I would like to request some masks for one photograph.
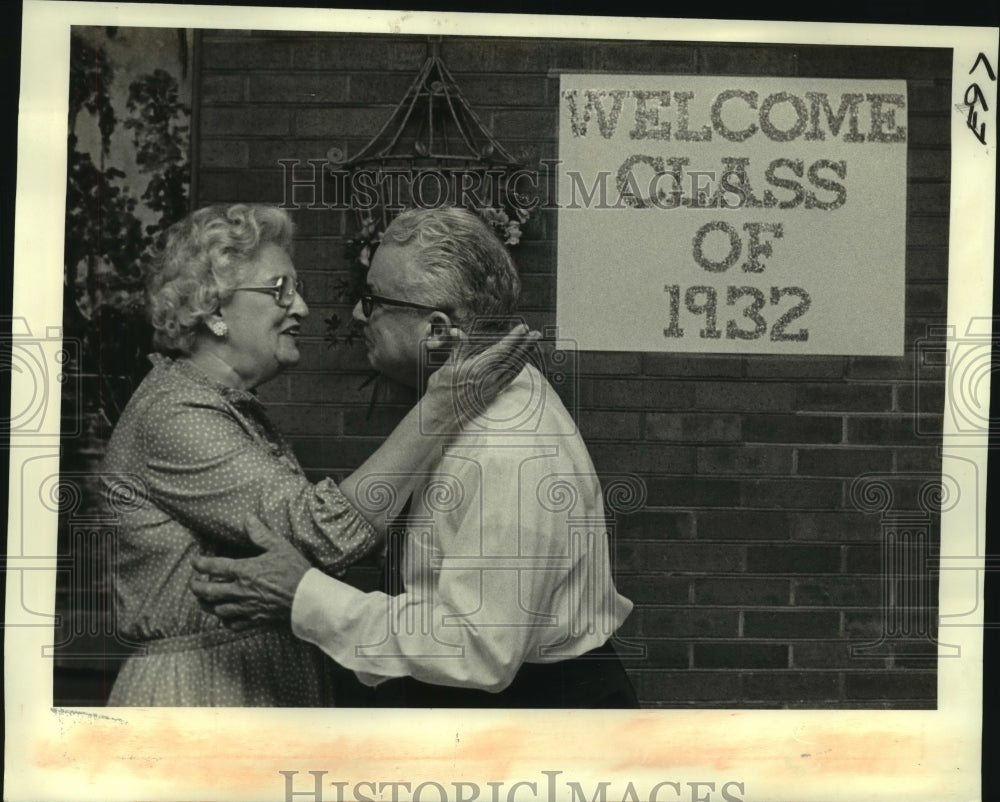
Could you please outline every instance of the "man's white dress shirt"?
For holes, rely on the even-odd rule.
[[[552,662],[578,656],[604,644],[630,613],[633,604],[616,591],[610,569],[608,534],[600,486],[591,459],[570,415],[550,385],[536,369],[528,365],[511,385],[444,450],[434,469],[412,497],[402,569],[404,592],[394,597],[381,592],[366,593],[312,568],[296,590],[292,611],[292,630],[299,638],[315,644],[368,685],[407,675],[431,684],[501,691],[510,684],[522,664]]]

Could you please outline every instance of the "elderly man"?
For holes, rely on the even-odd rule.
[[[530,364],[483,412],[469,411],[463,433],[443,447],[410,501],[401,562],[401,593],[366,593],[312,568],[293,548],[252,522],[251,534],[267,551],[250,559],[198,558],[195,567],[213,580],[192,583],[197,596],[234,627],[284,616],[297,636],[316,645],[376,690],[377,705],[453,707],[636,707],[635,693],[609,640],[633,607],[617,592],[612,579],[600,486],[585,446],[563,404],[540,373]],[[477,215],[456,208],[404,211],[388,228],[370,266],[367,291],[355,308],[372,366],[391,378],[422,390],[437,360],[455,344],[454,329],[479,339],[508,330],[521,287],[508,251]]]

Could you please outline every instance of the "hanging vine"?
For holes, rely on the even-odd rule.
[[[190,108],[180,100],[177,80],[161,68],[130,83],[122,118],[111,97],[116,72],[105,47],[73,30],[71,37],[67,190],[64,263],[64,333],[81,344],[77,373],[96,377],[99,389],[82,400],[91,412],[97,412],[107,426],[114,423],[147,367],[145,356],[150,351],[151,335],[144,309],[144,272],[167,227],[187,213],[190,172],[188,153]],[[136,197],[123,170],[110,163],[111,145],[120,124],[130,134],[135,153],[136,174],[148,178],[143,195]],[[86,116],[94,120],[101,140],[95,153],[82,146],[78,130]],[[114,39],[116,29],[105,29],[107,40]]]

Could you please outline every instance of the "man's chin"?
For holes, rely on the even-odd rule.
[[[287,350],[280,356],[279,363],[279,370],[282,371],[297,366],[301,359],[301,354],[297,347],[293,350]]]

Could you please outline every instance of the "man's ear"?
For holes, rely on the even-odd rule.
[[[450,333],[454,326],[448,314],[441,311],[435,311],[430,314],[429,318],[430,330],[427,341],[428,348],[433,349],[447,349],[451,347],[454,339]]]

